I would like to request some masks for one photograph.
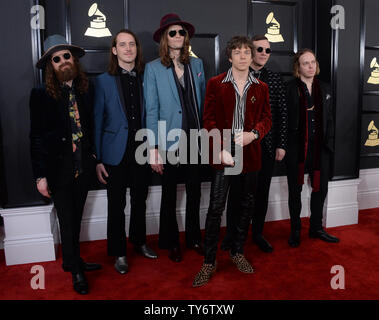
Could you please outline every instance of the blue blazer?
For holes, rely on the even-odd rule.
[[[161,63],[160,58],[146,64],[144,76],[144,91],[146,114],[146,127],[151,130],[154,136],[148,136],[148,141],[151,146],[158,145],[163,149],[167,149],[179,140],[179,136],[175,141],[168,141],[167,136],[168,132],[173,129],[182,129],[182,108],[178,91],[172,71],[171,67],[166,67]],[[203,63],[201,59],[190,57],[190,62],[196,93],[197,102],[199,110],[200,122],[202,123],[201,119],[205,94],[205,78],[204,74]],[[165,121],[165,124],[161,122],[158,126],[158,121]]]
[[[97,160],[109,165],[119,165],[127,147],[128,135],[128,123],[126,114],[126,110],[120,77],[111,75],[108,73],[104,73],[95,78],[94,116],[94,132],[95,148]],[[144,113],[143,94],[142,77],[139,75],[137,76],[139,85],[142,128],[145,128]]]

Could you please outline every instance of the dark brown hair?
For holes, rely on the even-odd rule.
[[[46,64],[45,72],[45,76],[46,90],[50,96],[57,100],[61,97],[61,85],[56,75],[54,68],[50,59]],[[76,68],[76,72],[77,74],[74,80],[75,82],[75,87],[81,94],[85,94],[88,90],[88,77],[84,72],[81,66],[77,57],[73,55],[74,64],[73,68]]]
[[[262,35],[256,35],[252,37],[251,40],[252,42],[256,41],[267,40],[268,42],[268,38],[266,36]]]
[[[131,31],[127,29],[122,29],[113,37],[110,52],[108,69],[108,73],[112,75],[116,75],[117,73],[118,64],[118,60],[117,56],[113,54],[112,49],[114,47],[116,47],[117,43],[117,38],[119,34],[123,33],[130,34],[134,39],[136,43],[137,51],[137,55],[135,61],[135,67],[138,73],[142,73],[144,69],[144,64],[142,51],[142,47],[140,42],[136,35]]]
[[[226,54],[229,60],[231,58],[233,50],[238,48],[239,49],[245,46],[251,49],[251,53],[253,54],[253,46],[252,42],[248,37],[244,36],[234,36],[233,38],[228,41],[226,48]]]
[[[169,54],[168,39],[168,32],[169,28],[167,28],[163,33],[160,40],[159,50],[159,54],[161,61],[161,62],[164,66],[168,67],[171,65],[172,59],[171,59]],[[188,32],[184,26],[182,26],[186,33],[184,40],[183,48],[181,49],[181,53],[179,59],[180,62],[184,64],[188,64],[190,60],[190,56],[189,47],[190,45],[189,36]]]
[[[303,49],[302,49],[295,54],[293,62],[293,76],[297,78],[300,78],[299,69],[300,65],[299,64],[299,60],[302,55],[306,53],[312,53],[316,60],[316,74],[314,75],[318,75],[320,72],[319,63],[314,52],[311,49],[305,48]]]

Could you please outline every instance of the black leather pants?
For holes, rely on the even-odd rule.
[[[210,264],[214,264],[216,259],[217,245],[219,238],[221,219],[224,210],[228,192],[232,180],[237,179],[241,185],[241,200],[240,209],[233,210],[235,225],[235,229],[232,235],[231,254],[243,253],[243,247],[245,243],[254,206],[254,197],[257,180],[257,172],[253,172],[242,174],[235,176],[229,176],[224,174],[224,170],[214,170],[212,180],[210,198],[210,203],[207,215],[205,227],[205,237],[204,241],[205,255],[204,263]]]

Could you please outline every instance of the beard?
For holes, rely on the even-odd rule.
[[[57,78],[60,83],[65,82],[72,80],[73,80],[77,77],[78,71],[76,65],[71,64],[70,62],[66,62],[59,67],[59,70],[55,71],[56,73]]]

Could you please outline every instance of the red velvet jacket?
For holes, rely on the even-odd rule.
[[[257,171],[261,169],[261,148],[260,141],[268,132],[271,128],[271,114],[269,102],[269,93],[268,86],[259,80],[259,84],[252,83],[247,93],[244,127],[244,131],[249,132],[254,129],[258,130],[260,138],[243,147],[243,168],[242,173]],[[209,80],[206,91],[203,119],[203,127],[209,131],[213,129],[219,129],[222,138],[222,129],[232,129],[233,116],[235,104],[235,90],[231,82],[222,83],[227,73],[225,72]],[[212,167],[218,170],[223,170],[224,164],[215,164],[212,159],[213,151],[213,145],[211,140],[209,153]]]

